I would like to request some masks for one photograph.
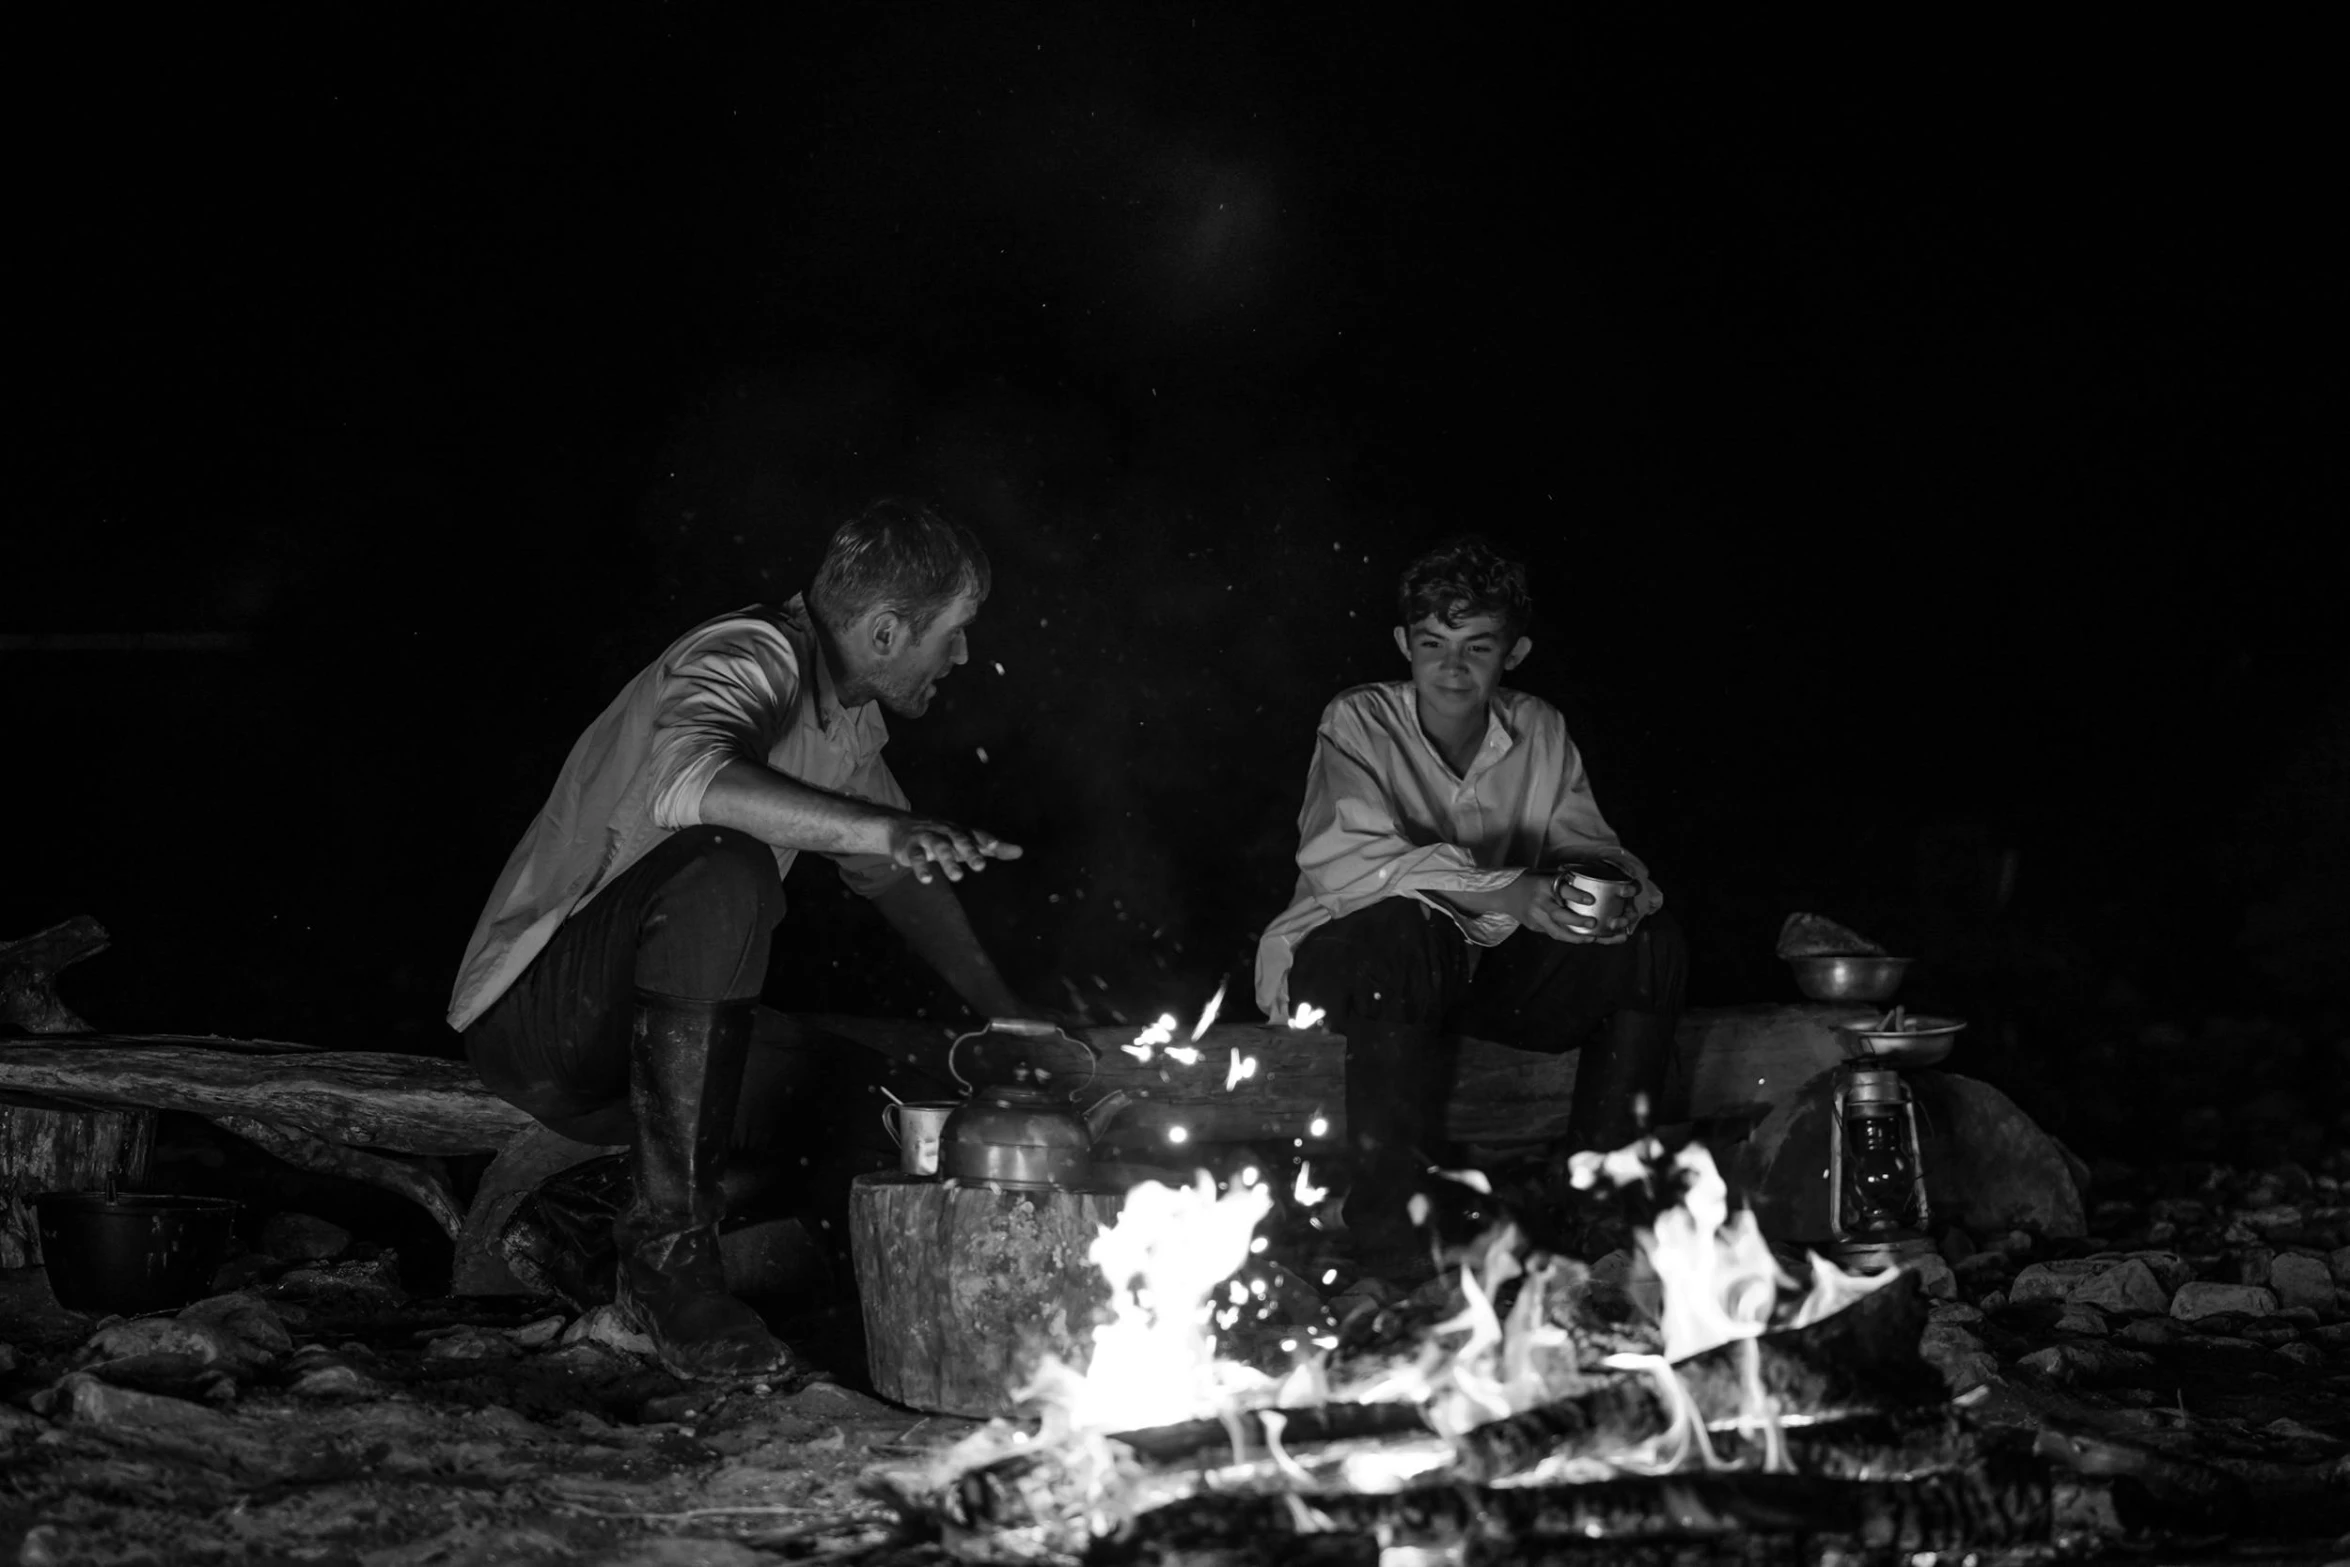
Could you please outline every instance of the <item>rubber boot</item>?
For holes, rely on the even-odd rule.
[[[753,1000],[712,1003],[638,992],[630,1061],[629,1101],[636,1133],[629,1158],[634,1193],[612,1229],[618,1252],[616,1301],[631,1324],[649,1336],[664,1367],[682,1378],[725,1378],[771,1373],[791,1366],[791,1355],[749,1307],[726,1292],[718,1239],[722,1166],[731,1135],[756,1004]]]
[[[1345,1094],[1348,1138],[1356,1175],[1343,1207],[1350,1248],[1360,1252],[1384,1252],[1417,1247],[1408,1205],[1428,1162],[1430,1094],[1439,1039],[1434,1027],[1346,1017],[1337,1023],[1346,1041]]]
[[[1672,1062],[1675,1016],[1626,1008],[1612,1014],[1580,1052],[1566,1137],[1566,1151],[1612,1151],[1630,1144],[1654,1126]]]

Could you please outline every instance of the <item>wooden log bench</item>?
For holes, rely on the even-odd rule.
[[[464,1273],[466,1257],[486,1257],[488,1237],[524,1190],[597,1149],[557,1137],[487,1089],[463,1061],[204,1035],[123,1035],[94,1032],[54,1000],[48,978],[67,961],[104,945],[104,932],[87,920],[0,949],[0,1022],[29,1036],[0,1039],[0,1094],[105,1110],[194,1113],[304,1169],[372,1183],[416,1201],[460,1246],[460,1292],[492,1292],[503,1267]],[[1264,1024],[1216,1024],[1195,1044],[1190,1060],[1161,1048],[1140,1059],[1132,1026],[1087,1030],[1103,1061],[1089,1094],[1124,1088],[1135,1098],[1111,1125],[1109,1155],[1149,1164],[1181,1163],[1185,1144],[1341,1145],[1343,1137],[1343,1041],[1330,1033]],[[1839,1058],[1834,1021],[1871,1010],[1806,1004],[1691,1011],[1677,1035],[1677,1068],[1660,1121],[1760,1119]],[[1564,1131],[1577,1060],[1463,1039],[1447,1130],[1463,1143],[1497,1150],[1539,1144]],[[812,1038],[828,1036],[887,1053],[946,1081],[947,1026],[918,1020],[774,1015],[788,1030]],[[442,1163],[451,1156],[495,1156],[470,1204],[460,1200]],[[1031,1053],[1024,1043],[993,1035],[957,1060],[965,1070],[1002,1070],[1007,1052]],[[1074,1088],[1083,1058],[1064,1045],[1032,1053]],[[38,964],[7,967],[8,951],[32,947]],[[1235,1077],[1234,1058],[1254,1065]]]

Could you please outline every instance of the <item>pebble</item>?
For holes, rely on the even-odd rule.
[[[2062,1301],[2082,1282],[2106,1270],[2106,1265],[2086,1259],[2072,1259],[2062,1261],[2030,1264],[2016,1274],[2007,1291],[2010,1304],[2021,1305],[2037,1301]]]
[[[655,1348],[649,1337],[631,1326],[617,1305],[608,1303],[596,1307],[584,1314],[561,1333],[559,1342],[567,1347],[585,1343],[592,1343],[621,1354],[648,1357],[655,1355]]]
[[[2062,1384],[2102,1381],[2149,1369],[2155,1364],[2152,1355],[2108,1343],[2075,1341],[2050,1346],[2021,1357],[2016,1364]]]
[[[566,1325],[566,1318],[558,1313],[508,1330],[506,1335],[516,1347],[527,1350],[541,1349],[554,1342]]]
[[[2130,1258],[2075,1286],[2067,1298],[2070,1303],[2128,1316],[2157,1316],[2169,1311],[2173,1291],[2167,1288],[2143,1259]]]
[[[2330,1269],[2337,1282],[2343,1284],[2350,1284],[2350,1245],[2346,1245],[2331,1252],[2328,1259]]]
[[[2273,1258],[2267,1283],[2282,1306],[2305,1307],[2322,1315],[2331,1314],[2337,1307],[2337,1291],[2328,1264],[2315,1258],[2295,1253],[2289,1253]]]
[[[2176,1342],[2187,1335],[2188,1330],[2169,1317],[2146,1317],[2130,1322],[2118,1331],[2117,1336],[2137,1344],[2152,1346],[2164,1345]]]
[[[2323,1350],[2314,1345],[2304,1342],[2297,1341],[2276,1347],[2275,1353],[2305,1368],[2312,1369],[2322,1368],[2328,1364],[2328,1358]]]
[[[2104,1316],[2093,1307],[2069,1305],[2061,1314],[2053,1326],[2053,1332],[2085,1337],[2101,1338],[2108,1335],[2110,1328]]]
[[[2181,1287],[2171,1303],[2171,1315],[2183,1321],[2194,1321],[2224,1312],[2234,1312],[2254,1316],[2267,1316],[2277,1308],[2276,1297],[2268,1289],[2236,1284],[2194,1282]]]

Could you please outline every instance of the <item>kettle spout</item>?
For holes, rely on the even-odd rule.
[[[1116,1115],[1132,1101],[1132,1094],[1126,1090],[1116,1089],[1105,1094],[1085,1110],[1084,1115],[1090,1139],[1098,1141]]]

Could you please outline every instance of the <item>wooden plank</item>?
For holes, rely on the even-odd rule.
[[[533,1123],[527,1113],[491,1094],[464,1062],[372,1052],[260,1053],[105,1036],[86,1036],[70,1040],[0,1040],[0,1088],[55,1094],[92,1103],[185,1111],[214,1120],[238,1115],[294,1128],[331,1143],[421,1154],[495,1152]]]

